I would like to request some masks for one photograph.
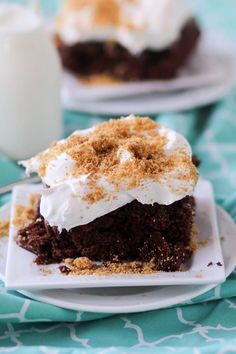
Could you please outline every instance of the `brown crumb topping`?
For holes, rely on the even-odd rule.
[[[44,268],[40,268],[40,272],[41,272],[43,276],[48,276],[52,274],[52,270]]]
[[[132,261],[128,262],[103,262],[99,264],[92,261],[86,257],[78,257],[80,258],[73,259],[69,258],[65,260],[65,264],[64,268],[61,268],[61,272],[66,274],[75,275],[99,275],[120,274],[149,274],[157,272],[155,262],[152,260],[149,262]]]
[[[121,10],[120,4],[118,0],[67,0],[64,5],[62,11],[61,15],[57,18],[56,25],[56,29],[60,30],[64,25],[65,20],[68,14],[82,11],[87,8],[91,10],[91,26],[98,27],[106,27],[115,26],[117,27],[122,26],[127,28],[130,30],[140,27],[140,24],[136,24],[132,23],[127,19],[125,19]],[[136,2],[136,0],[125,0],[131,4]],[[75,23],[75,27],[80,24]]]
[[[122,81],[115,78],[106,74],[96,74],[88,76],[80,77],[79,78],[80,83],[86,86],[92,86],[109,85],[113,84],[114,85],[121,84],[122,82]]]
[[[41,196],[40,194],[36,193],[30,195],[28,201],[29,203],[29,207],[34,210],[36,210],[38,205],[39,200]]]
[[[203,278],[203,277],[202,273],[197,273],[195,277],[197,278],[201,278],[199,279]]]
[[[10,235],[9,234],[9,220],[1,220],[0,223],[0,238],[6,236]]]
[[[80,269],[91,269],[93,267],[93,263],[89,258],[85,257],[80,257],[75,259],[71,262],[73,263],[69,262],[72,260],[67,259],[66,263],[67,265],[71,264],[76,267]]]
[[[198,240],[198,242],[197,242],[199,246],[202,246],[203,247],[208,245],[209,244],[209,240],[207,239],[203,240]]]
[[[190,157],[181,148],[177,149],[171,154],[166,154],[165,149],[167,142],[167,138],[160,135],[158,128],[160,126],[149,118],[135,117],[131,119],[122,119],[110,120],[97,126],[90,132],[86,135],[82,135],[75,133],[63,142],[54,143],[49,150],[38,155],[39,163],[39,174],[42,178],[45,175],[48,164],[59,157],[59,155],[65,153],[71,157],[74,161],[75,165],[67,175],[67,178],[75,178],[86,174],[90,175],[91,183],[95,182],[102,176],[119,190],[120,186],[124,186],[128,189],[142,186],[142,182],[149,178],[159,181],[165,175],[181,166],[181,171],[178,175],[178,179],[184,181],[192,180],[196,182],[198,178],[197,171]],[[85,197],[92,202],[94,202],[104,197],[102,190],[98,186],[93,194]],[[122,159],[122,152],[127,151],[130,155],[130,159]]]
[[[197,240],[197,236],[199,233],[199,231],[195,224],[192,225],[191,238],[191,248],[193,252],[197,251],[198,247],[199,249],[199,244]]]
[[[92,180],[90,184],[89,185],[91,189],[91,191],[85,195],[82,199],[91,203],[93,203],[97,201],[98,200],[104,199],[109,197],[102,186],[97,185],[96,181]]]
[[[15,208],[14,216],[13,220],[13,224],[16,228],[17,230],[22,229],[29,225],[32,221],[34,221],[37,214],[37,208],[40,197],[40,194],[30,194],[28,202],[28,206],[27,206],[20,204],[16,205]]]

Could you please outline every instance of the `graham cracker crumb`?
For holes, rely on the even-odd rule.
[[[197,273],[195,277],[198,278],[203,278],[203,277],[202,273]]]
[[[79,78],[80,83],[84,85],[85,86],[100,86],[115,85],[120,84],[123,82],[109,75],[105,74],[100,74],[94,75],[96,74],[88,76],[80,77]]]
[[[13,224],[15,228],[19,230],[24,228],[30,224],[35,219],[37,212],[37,205],[40,198],[40,194],[30,194],[28,202],[30,206],[26,207],[25,205],[19,204],[15,206],[15,211],[13,220]]]
[[[99,264],[90,260],[89,258],[85,257],[80,257],[75,259],[65,259],[65,264],[66,274],[75,275],[99,275],[122,274],[149,274],[157,272],[155,262],[152,260],[149,262],[129,261],[131,262],[103,262]]]
[[[33,193],[35,194],[31,194],[29,197],[29,201],[28,199],[29,205],[29,207],[32,209],[36,210],[36,209],[38,205],[39,200],[41,196],[39,193]]]
[[[197,251],[198,247],[197,236],[199,234],[199,230],[197,228],[195,224],[194,223],[192,227],[191,238],[191,248],[193,252]]]
[[[203,240],[199,240],[198,242],[198,245],[203,247],[209,244],[209,240],[207,239]]]
[[[91,182],[96,184],[97,180],[102,176],[118,190],[123,187],[130,189],[138,187],[142,187],[142,183],[149,178],[155,181],[159,181],[163,177],[180,166],[182,171],[178,175],[178,179],[184,181],[192,180],[197,182],[198,176],[196,168],[189,157],[183,149],[178,148],[170,154],[166,154],[165,150],[167,142],[167,138],[161,135],[158,130],[159,125],[147,117],[133,117],[130,119],[122,119],[110,120],[97,126],[86,135],[81,135],[76,132],[63,142],[56,143],[52,144],[50,149],[38,155],[39,165],[39,174],[42,178],[45,175],[48,164],[62,154],[65,153],[75,162],[75,165],[65,178],[77,178],[83,175],[89,175]],[[85,199],[93,203],[106,197],[98,185]],[[125,153],[129,153],[129,158],[124,157]]]
[[[91,181],[94,183],[90,183],[89,186],[91,187],[91,191],[85,195],[82,199],[91,203],[93,203],[97,201],[105,198],[107,194],[106,194],[104,189],[103,187],[96,184],[96,181]]]
[[[9,220],[1,220],[0,223],[0,238],[6,236],[10,235],[9,234],[9,224],[10,224]]]
[[[52,274],[52,270],[43,268],[40,268],[40,272],[45,276],[51,275]]]
[[[93,10],[92,24],[98,26],[111,25],[115,25],[119,23],[120,19],[120,13],[118,4],[116,0],[88,0],[90,1],[84,0],[69,0],[65,2],[64,13],[70,12],[79,11],[87,7],[92,8]]]
[[[123,27],[131,30],[144,27],[143,22],[142,24],[138,23],[130,22],[126,15],[126,19],[121,8],[121,3],[117,0],[67,0],[64,5],[61,12],[56,21],[56,30],[63,28],[67,20],[67,16],[87,9],[91,13],[90,22],[90,27],[100,28],[107,27]],[[126,3],[135,4],[137,0],[126,0]],[[80,26],[79,22],[74,22],[75,27]]]
[[[76,266],[77,268],[84,269],[91,269],[93,267],[93,263],[89,258],[85,257],[79,257],[74,260],[72,264]]]

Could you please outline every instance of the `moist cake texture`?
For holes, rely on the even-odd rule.
[[[176,271],[190,258],[193,250],[194,219],[195,205],[192,195],[198,178],[196,167],[197,161],[193,163],[191,149],[186,140],[179,134],[156,123],[148,118],[130,116],[126,118],[111,120],[90,129],[76,132],[66,139],[52,144],[51,148],[46,150],[30,160],[21,162],[29,172],[38,172],[45,186],[33,222],[19,230],[16,240],[20,246],[36,254],[36,264],[46,264],[63,261],[64,259],[86,257],[92,261],[129,262],[152,262],[153,270]]]
[[[193,197],[186,197],[180,201],[176,202],[169,206],[157,205],[143,205],[136,200],[108,214],[101,217],[86,225],[79,226],[74,228],[69,231],[63,230],[60,234],[56,227],[50,227],[40,214],[36,215],[35,221],[25,228],[18,232],[17,241],[20,246],[36,254],[35,262],[38,264],[47,264],[60,262],[67,258],[86,257],[94,261],[114,261],[112,262],[130,261],[153,262],[153,270],[174,271],[179,270],[182,264],[186,262],[192,254],[194,215],[194,202]]]
[[[57,20],[55,31],[55,41],[62,59],[63,66],[83,78],[91,75],[104,74],[119,80],[129,81],[145,79],[168,79],[174,77],[178,71],[186,62],[196,47],[200,34],[199,27],[189,6],[182,0],[94,0],[90,1],[76,0],[67,0]]]

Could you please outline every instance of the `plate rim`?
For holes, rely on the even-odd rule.
[[[229,77],[214,85],[209,85],[187,91],[169,95],[164,97],[168,100],[168,106],[162,101],[158,102],[158,94],[153,93],[145,99],[145,101],[152,96],[152,105],[155,101],[155,106],[150,109],[150,102],[141,108],[137,108],[137,102],[140,102],[140,97],[135,98],[131,108],[131,99],[129,100],[129,104],[126,108],[122,110],[118,107],[124,107],[124,102],[117,100],[112,101],[112,100],[92,102],[84,102],[79,103],[72,99],[70,102],[63,100],[63,107],[67,109],[78,111],[82,113],[89,114],[116,116],[126,115],[132,112],[141,115],[154,115],[159,113],[174,112],[178,112],[184,110],[192,109],[209,104],[222,98],[231,90],[235,83],[235,79]],[[191,93],[191,99],[188,98]]]

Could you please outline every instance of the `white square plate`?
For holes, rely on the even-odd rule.
[[[179,272],[159,272],[151,274],[137,275],[90,275],[66,276],[60,273],[59,268],[59,264],[55,264],[46,266],[39,266],[34,263],[35,255],[19,247],[15,242],[16,230],[11,222],[6,273],[6,287],[9,289],[38,289],[75,288],[135,286],[168,285],[177,285],[196,284],[217,283],[225,281],[225,274],[224,263],[222,255],[212,188],[209,182],[201,180],[198,184],[195,192],[195,196],[197,205],[196,220],[196,225],[199,230],[199,234],[197,238],[199,246],[196,252],[195,252],[183,271]],[[13,219],[15,210],[15,205],[20,204],[27,205],[30,194],[40,192],[40,186],[19,186],[14,189],[12,206],[11,219]],[[46,275],[49,269],[51,274]]]

